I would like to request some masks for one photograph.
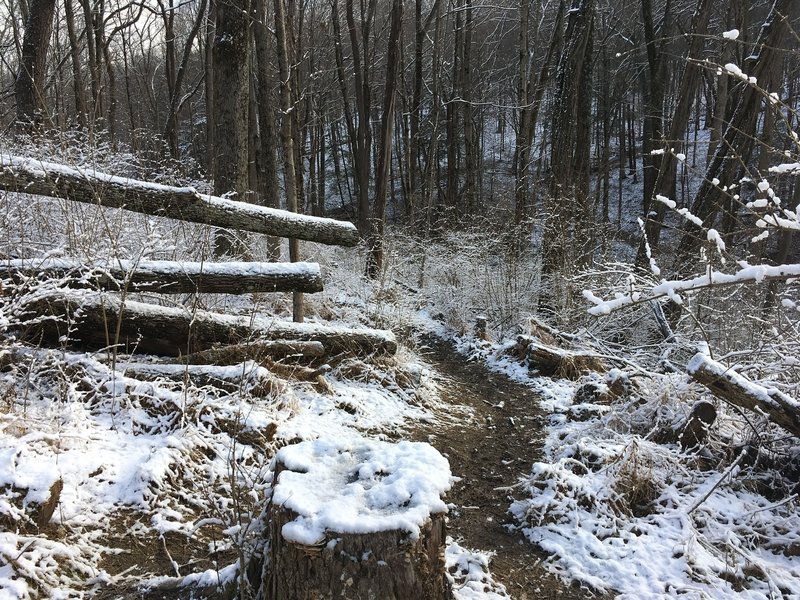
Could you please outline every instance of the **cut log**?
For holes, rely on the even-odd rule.
[[[717,415],[716,409],[710,402],[704,401],[699,401],[693,408],[691,413],[683,427],[679,438],[682,449],[686,450],[698,447],[704,442],[708,434],[709,429],[716,419]]]
[[[315,440],[281,448],[276,457],[273,494],[269,506],[269,557],[255,586],[260,589],[261,596],[269,600],[330,598],[398,600],[443,600],[453,598],[445,570],[444,551],[446,535],[445,515],[446,507],[440,496],[450,488],[451,476],[447,460],[428,444],[405,442],[395,444],[363,440],[350,443]]]
[[[128,300],[123,306],[119,299],[107,294],[77,290],[62,290],[47,295],[34,295],[26,305],[21,317],[29,319],[24,334],[30,339],[60,344],[66,341],[72,344],[95,349],[117,345],[121,351],[171,356],[190,354],[219,346],[257,341],[292,340],[321,343],[327,354],[393,354],[398,347],[391,331],[290,323],[267,317],[224,315],[207,311],[157,306]],[[120,335],[115,339],[117,328]]]
[[[315,263],[204,262],[140,261],[119,260],[87,264],[68,258],[48,258],[44,259],[20,259],[0,261],[0,278],[7,278],[18,282],[39,276],[65,279],[64,284],[73,287],[89,287],[114,291],[124,289],[132,292],[183,293],[219,293],[234,294],[300,291],[306,293],[314,293],[324,290],[319,265]]]
[[[694,380],[704,385],[718,397],[725,401],[738,407],[764,415],[771,421],[796,437],[800,437],[800,402],[773,388],[767,388],[749,380],[735,371],[712,359],[705,353],[699,352],[691,359],[687,366],[687,371]]]
[[[547,376],[556,376],[576,380],[582,376],[591,372],[604,372],[608,370],[601,358],[592,353],[566,350],[540,344],[533,338],[529,336],[518,336],[514,352],[519,358],[527,359],[531,367],[537,369],[540,374]]]
[[[0,154],[0,189],[16,192],[60,198],[108,207],[124,209],[145,214],[280,237],[292,238],[333,245],[354,246],[359,242],[358,232],[352,223],[325,218],[300,215],[287,211],[201,194],[193,188],[168,186],[115,176],[90,169],[79,169],[29,158]]]

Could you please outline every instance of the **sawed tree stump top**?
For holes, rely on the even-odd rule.
[[[282,448],[276,456],[270,512],[270,557],[262,576],[261,585],[265,598],[380,598],[384,600],[425,599],[436,600],[452,598],[444,569],[445,515],[447,508],[441,496],[450,488],[452,479],[448,461],[429,444],[408,442],[390,443],[359,439],[308,441]]]

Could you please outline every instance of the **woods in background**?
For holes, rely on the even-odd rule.
[[[649,244],[640,243],[639,263],[660,243],[667,205],[654,200],[659,195],[686,207],[721,235],[729,249],[750,244],[752,224],[739,209],[761,193],[755,186],[732,192],[744,177],[759,182],[784,152],[796,152],[790,133],[797,127],[798,80],[797,25],[800,9],[793,1],[625,0],[523,0],[482,4],[469,0],[190,0],[0,0],[2,125],[26,133],[78,132],[146,156],[178,159],[213,178],[215,193],[266,205],[353,219],[370,248],[368,274],[378,275],[383,261],[382,235],[385,221],[408,224],[424,235],[434,226],[452,226],[473,215],[495,215],[518,243],[532,227],[542,232],[542,272],[549,276],[589,264],[603,246],[602,232],[622,227],[626,217],[642,216]],[[792,251],[793,233],[788,230],[779,241],[754,250],[781,261]],[[695,252],[706,239],[687,225],[681,227],[683,257]],[[792,177],[773,185],[783,198],[800,198]],[[230,250],[230,240],[221,237],[220,252]],[[688,182],[692,168],[699,186]]]

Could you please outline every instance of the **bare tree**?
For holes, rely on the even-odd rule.
[[[219,0],[216,4],[216,26],[214,38],[213,59],[214,94],[211,100],[214,116],[214,190],[217,195],[243,199],[248,185],[248,143],[247,130],[249,119],[249,87],[250,13],[249,0]],[[231,239],[224,235],[217,235],[215,252],[220,255],[234,250]]]
[[[383,238],[385,217],[387,188],[390,184],[389,180],[392,145],[392,136],[397,87],[397,74],[399,62],[399,44],[402,27],[402,19],[403,7],[402,0],[393,0],[392,6],[390,31],[387,54],[387,64],[380,134],[378,164],[376,175],[375,195],[369,245],[369,253],[366,270],[367,275],[372,278],[376,278],[382,270],[384,254],[383,249]]]
[[[29,130],[41,126],[46,108],[44,102],[44,84],[46,77],[46,61],[52,29],[55,9],[55,0],[32,0],[22,43],[22,55],[15,87],[15,93],[17,105],[17,121],[22,130]]]

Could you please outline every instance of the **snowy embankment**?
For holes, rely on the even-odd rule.
[[[366,432],[392,432],[412,421],[432,418],[437,396],[424,367],[407,358],[402,365],[369,365],[358,360],[346,360],[321,380],[307,383],[270,374],[243,372],[262,369],[254,363],[243,363],[240,387],[227,391],[218,387],[158,378],[153,381],[135,380],[94,355],[7,346],[3,354],[3,408],[0,412],[0,578],[0,598],[73,597],[105,588],[172,587],[191,584],[216,585],[234,582],[241,572],[239,560],[258,542],[259,517],[269,490],[268,468],[276,447],[297,439],[336,439],[338,444],[358,443]],[[38,507],[47,504],[53,493],[58,493],[56,512],[46,522],[35,523]],[[217,380],[231,379],[230,368],[220,367]]]
[[[536,376],[530,365],[508,355],[513,344],[496,345],[463,337],[458,344],[466,355],[483,359],[493,368],[538,390],[550,415],[543,461],[534,463],[529,476],[520,480],[510,510],[526,538],[553,555],[549,568],[566,580],[578,581],[597,590],[618,593],[620,598],[750,598],[800,597],[800,517],[797,513],[797,492],[785,488],[777,459],[755,449],[740,412],[718,405],[719,417],[704,449],[682,451],[676,435],[697,400],[707,396],[682,373],[638,375],[624,393],[607,400],[610,385],[625,374],[615,369],[606,374],[588,375],[578,381]]]

